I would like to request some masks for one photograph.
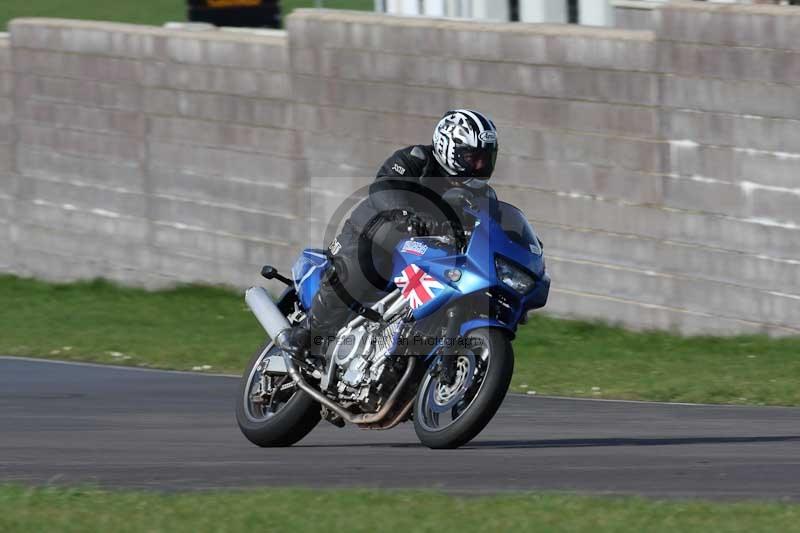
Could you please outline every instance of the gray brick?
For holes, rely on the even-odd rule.
[[[147,216],[147,200],[145,196],[139,193],[125,191],[117,188],[100,187],[90,184],[60,180],[43,179],[26,176],[19,180],[18,199],[25,201],[40,200],[55,204],[68,205],[72,208],[87,211],[98,209],[124,216],[130,216],[143,218]]]
[[[291,181],[280,182],[274,179],[264,179],[259,181],[205,176],[172,170],[157,166],[151,165],[149,172],[152,183],[153,194],[211,202],[221,202],[237,206],[291,215],[295,212],[296,193]]]
[[[291,109],[292,115],[291,125],[296,129],[339,136],[351,136],[360,138],[385,140],[400,144],[424,143],[432,135],[432,131],[439,116],[424,116],[400,114],[392,114],[384,112],[333,107],[324,107],[307,104],[294,104]]]
[[[9,43],[9,40],[0,38],[0,71],[9,71],[13,70],[12,57],[12,50]]]
[[[730,184],[709,183],[708,181],[688,178],[673,178],[665,177],[663,181],[663,205],[677,208],[742,217],[750,216],[747,199],[738,185]]]
[[[297,231],[290,222],[292,218],[259,210],[245,210],[232,205],[194,201],[186,199],[155,197],[152,201],[155,219],[161,222],[170,222],[183,224],[196,228],[227,233],[237,236],[258,235],[262,239],[288,243],[295,242],[295,235]]]
[[[17,147],[17,163],[20,172],[28,176],[63,179],[120,188],[141,193],[145,190],[145,179],[138,162],[120,163],[101,158],[89,158],[78,155],[58,153],[45,147],[36,147],[25,144]]]
[[[479,39],[473,32],[459,32],[458,39],[447,39],[448,47],[447,54],[457,57],[477,57],[489,60],[512,61],[530,64],[544,64],[627,70],[652,70],[656,57],[654,43],[644,35],[630,34],[631,39],[604,39],[591,29],[584,35],[555,34],[537,35],[533,30],[529,36],[523,33],[506,38],[506,34],[499,34],[503,37],[480,35]]]
[[[737,150],[732,158],[738,171],[736,175],[737,179],[773,186],[788,188],[794,188],[798,187],[797,169],[800,162],[800,154],[794,154],[758,152],[747,150]]]
[[[6,179],[5,175],[15,170],[15,163],[14,146],[11,144],[0,144],[0,180]]]
[[[11,145],[16,142],[16,137],[14,129],[12,123],[1,124],[3,129],[0,129],[0,145]]]
[[[210,122],[168,117],[152,116],[149,120],[148,132],[151,139],[184,142],[206,146],[224,148],[270,154],[286,157],[298,157],[302,155],[302,149],[295,131],[270,128],[246,126],[221,122]]]
[[[95,80],[105,82],[137,84],[141,81],[143,68],[142,63],[137,60],[88,55],[66,54],[44,50],[15,49],[15,61],[18,69],[22,72],[47,76],[61,76],[84,80]]]
[[[606,103],[556,100],[492,94],[463,93],[450,95],[460,106],[490,109],[495,120],[509,124],[539,128],[566,129],[596,133],[612,133],[636,137],[653,137],[659,128],[657,110],[645,107],[617,105]]]
[[[86,234],[95,238],[104,237],[118,242],[139,243],[146,242],[149,223],[146,219],[116,216],[98,206],[89,211],[78,209],[74,209],[59,202],[51,202],[43,203],[40,198],[38,201],[18,201],[18,222],[53,229],[61,229]]]
[[[657,264],[659,270],[667,274],[679,274],[691,273],[696,277],[755,288],[799,294],[800,290],[800,269],[790,261],[783,261],[763,256],[746,254],[736,251],[729,251],[698,245],[684,245],[673,242],[642,238],[631,235],[612,234],[601,231],[580,230],[565,226],[543,223],[535,225],[544,240],[549,254],[581,260],[619,265],[648,270]]]
[[[662,200],[661,181],[658,176],[646,175],[614,168],[593,166],[585,163],[514,158],[504,160],[499,164],[494,183],[499,186],[512,186],[520,189],[523,194],[528,187],[552,192],[565,191],[572,193],[622,199],[628,201],[646,203],[657,203]]]
[[[14,112],[13,102],[11,98],[6,98],[0,97],[0,123],[9,123],[13,120]]]
[[[794,87],[756,82],[738,82],[693,78],[665,77],[663,91],[665,105],[675,107],[709,111],[780,118],[800,118],[800,87]]]
[[[54,126],[90,130],[99,132],[120,133],[136,137],[143,137],[145,132],[145,122],[143,114],[131,111],[110,110],[56,103],[32,99],[28,99],[17,107],[17,116],[19,120],[35,122]]]
[[[596,100],[626,103],[638,103],[652,105],[657,103],[657,80],[654,74],[573,69],[503,62],[479,61],[459,61],[448,58],[431,57],[423,61],[417,56],[361,52],[346,50],[326,49],[317,51],[301,50],[304,56],[316,57],[320,64],[316,66],[313,61],[304,61],[302,57],[295,58],[298,72],[346,79],[390,81],[396,83],[434,86],[458,89],[465,87],[479,87],[485,91],[559,98]]]
[[[291,247],[265,243],[256,241],[245,241],[246,251],[246,261],[247,265],[255,265],[257,269],[248,269],[249,275],[256,279],[255,273],[260,271],[260,266],[266,264],[270,264],[278,266],[280,270],[288,272],[296,257],[300,254],[296,246]],[[255,284],[260,282],[257,280],[250,283]]]
[[[796,258],[800,252],[800,241],[797,230],[756,219],[748,220],[731,218],[714,215],[639,205],[627,205],[609,201],[604,201],[566,193],[552,193],[533,190],[523,191],[516,190],[508,192],[502,187],[497,187],[501,196],[514,198],[514,204],[538,221],[617,233],[634,234],[649,238],[715,247],[783,258]]]
[[[69,102],[108,108],[131,110],[137,110],[141,108],[142,89],[138,86],[109,84],[95,81],[75,80],[64,78],[42,77],[24,74],[19,74],[15,77],[16,85],[16,97],[23,100],[32,96],[37,96],[54,101]]]
[[[661,10],[658,14],[657,34],[659,38],[678,41],[697,42],[767,48],[800,50],[800,46],[795,38],[800,28],[800,14],[793,10],[787,10],[766,6],[744,6],[733,8],[727,6],[693,5],[692,4],[672,5]]]
[[[149,90],[146,97],[146,108],[149,112],[164,115],[176,115],[189,118],[210,120],[236,124],[248,124],[281,128],[292,125],[289,121],[290,108],[285,102],[247,98],[234,95],[198,93],[176,93],[171,91],[157,90]]]
[[[234,263],[230,261],[216,261],[186,253],[180,253],[159,248],[156,252],[156,270],[173,279],[173,283],[179,281],[213,284],[225,279],[225,284],[240,286],[250,286],[262,283],[263,279],[259,281],[257,273],[260,267],[256,265],[246,265]]]
[[[13,74],[9,71],[4,71],[0,70],[0,96],[13,96],[14,78]]]
[[[153,236],[154,245],[164,249],[185,251],[194,255],[208,258],[212,260],[226,258],[232,262],[244,262],[246,258],[246,250],[245,241],[239,238],[225,236],[203,231],[190,231],[162,225],[156,225]]]
[[[459,105],[491,109],[496,120],[519,124],[524,116],[526,125],[557,128],[571,128],[594,132],[612,132],[630,135],[655,135],[658,127],[657,112],[651,108],[600,103],[531,98],[497,94],[459,92],[440,88],[406,87],[387,85],[376,85],[340,80],[329,79],[322,83],[317,78],[298,76],[294,79],[295,94],[302,103],[318,102],[322,104],[377,111],[406,112],[412,110],[414,114],[440,116],[442,111]]]
[[[650,30],[654,29],[653,13],[651,9],[642,9],[622,7],[615,7],[613,18],[615,27],[623,29],[638,30]]]
[[[659,70],[680,75],[723,79],[728,80],[743,80],[792,84],[800,83],[800,55],[797,51],[710,45],[691,43],[665,42],[659,45]]]
[[[633,170],[658,171],[662,169],[663,152],[667,149],[663,143],[644,140],[606,136],[555,131],[547,129],[533,129],[529,127],[515,127],[499,123],[498,128],[501,150],[500,163],[513,155],[529,159],[541,159],[557,161],[584,163],[610,167],[619,167]]]
[[[665,134],[674,139],[688,139],[703,144],[731,146],[774,152],[800,153],[800,133],[797,120],[775,119],[752,116],[734,115],[686,110],[676,110],[666,115],[667,123]]]
[[[225,65],[257,69],[282,70],[286,68],[286,46],[279,43],[281,39],[267,38],[262,41],[251,37],[233,38],[229,36],[213,40],[206,38],[197,38],[191,35],[168,37],[166,44],[167,56],[172,60],[180,63],[195,64]]]
[[[288,98],[290,94],[289,72],[248,70],[231,68],[189,65],[181,65],[170,63],[151,63],[144,66],[143,82],[146,86],[179,89],[189,91],[198,91],[249,96],[264,98]]]
[[[563,47],[565,63],[570,65],[589,66],[596,68],[615,68],[625,70],[652,70],[656,58],[654,43],[646,39],[636,40],[601,39],[588,38],[574,39],[566,37],[558,37],[554,40]],[[560,59],[557,55],[554,59]]]
[[[742,188],[742,194],[746,203],[745,214],[744,216],[757,219],[764,219],[793,226],[800,227],[800,187],[795,187],[790,191],[765,189],[746,183]]]
[[[182,37],[173,36],[166,39],[166,49],[167,57],[173,61],[180,63],[199,64],[205,64],[207,60],[206,45],[207,41]]]
[[[14,220],[14,211],[15,207],[16,199],[10,196],[0,193],[0,220],[2,220],[4,227],[7,223],[6,221]]]
[[[309,159],[330,164],[344,164],[355,167],[364,167],[377,169],[388,157],[398,149],[398,142],[392,142],[354,137],[343,137],[337,138],[322,134],[304,133],[303,142],[306,147],[306,155]]]
[[[66,231],[55,228],[44,227],[31,224],[23,224],[20,228],[20,239],[26,247],[76,258],[94,258],[108,262],[116,260],[121,261],[128,259],[133,255],[129,246],[121,246],[110,240],[104,241],[85,234]]]
[[[60,28],[48,25],[37,24],[29,20],[15,20],[8,24],[8,28],[10,36],[10,41],[13,47],[59,50],[63,47]]]
[[[796,330],[783,328],[768,324],[749,322],[694,313],[678,309],[657,307],[643,303],[614,299],[597,294],[556,289],[552,290],[547,313],[565,317],[578,318],[590,318],[602,316],[604,321],[619,324],[624,324],[635,329],[664,329],[687,335],[736,335],[746,333],[780,335],[796,335]]]
[[[5,172],[0,175],[0,195],[8,197],[14,197],[16,194],[17,184],[19,177],[18,175],[12,172]]]
[[[210,40],[206,42],[208,64],[215,65],[224,65],[263,70],[286,70],[288,65],[287,47],[285,43],[279,46],[250,42],[238,42],[219,40]]]
[[[649,271],[622,270],[598,264],[559,259],[551,256],[549,262],[552,272],[563,280],[562,288],[578,291],[598,291],[607,296],[715,315],[746,321],[779,324],[797,327],[797,323],[784,323],[785,318],[800,315],[800,300],[792,297],[779,297],[761,290],[688,277],[665,275]]]
[[[61,153],[77,155],[84,155],[104,158],[115,161],[137,161],[142,159],[144,155],[143,145],[133,138],[126,136],[105,134],[83,131],[51,128],[22,122],[16,125],[20,143],[51,149]]]
[[[797,161],[800,157],[787,153],[759,151],[755,149],[706,146],[676,141],[671,143],[670,155],[673,174],[702,179],[710,179],[727,183],[752,182],[770,186],[792,188],[797,185],[796,172]]]
[[[115,31],[111,29],[87,28],[67,28],[61,29],[61,50],[75,53],[107,55],[130,58],[150,58],[156,56],[160,49],[164,47],[165,37],[154,32],[145,30],[133,31]]]
[[[264,179],[285,181],[295,179],[302,167],[301,161],[255,153],[241,152],[152,140],[148,144],[149,163],[174,169],[203,175],[260,180]]]

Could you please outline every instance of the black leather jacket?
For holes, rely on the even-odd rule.
[[[442,208],[441,196],[448,190],[456,186],[434,158],[431,145],[413,145],[397,151],[380,167],[375,181],[370,185],[368,197],[354,209],[347,223],[358,233],[372,233],[368,230],[389,213],[404,210],[417,214],[424,214],[437,220],[446,220],[446,215]]]

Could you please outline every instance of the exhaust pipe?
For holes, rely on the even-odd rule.
[[[298,370],[290,353],[283,348],[283,338],[291,329],[291,325],[272,300],[264,288],[260,287],[252,287],[246,291],[245,297],[246,303],[269,336],[282,351],[284,362],[290,376],[299,388],[316,400],[338,414],[345,420],[354,424],[371,424],[379,422],[386,417],[391,409],[397,401],[401,393],[412,374],[415,364],[415,358],[409,358],[407,367],[398,384],[392,392],[384,405],[378,412],[371,414],[355,414],[347,410],[308,384]]]
[[[246,303],[262,326],[266,331],[272,340],[277,343],[277,339],[281,332],[291,328],[291,325],[275,304],[265,289],[261,287],[252,287],[246,291],[245,297]]]

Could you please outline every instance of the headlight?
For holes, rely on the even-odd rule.
[[[510,261],[496,255],[495,262],[497,275],[499,280],[512,289],[521,294],[525,294],[531,290],[535,283],[535,279],[521,268]]]

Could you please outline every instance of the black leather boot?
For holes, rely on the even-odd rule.
[[[334,337],[339,328],[345,325],[327,321],[323,322],[316,319],[312,310],[304,320],[296,325],[292,329],[281,334],[277,340],[277,344],[284,350],[292,354],[293,358],[299,361],[307,361],[319,370],[323,370],[325,366],[325,356],[328,344]]]

